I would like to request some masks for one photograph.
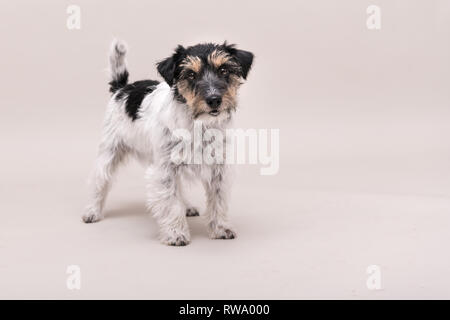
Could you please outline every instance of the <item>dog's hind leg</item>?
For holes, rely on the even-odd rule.
[[[82,217],[83,221],[87,223],[95,222],[100,220],[104,217],[102,211],[106,197],[110,188],[112,178],[118,166],[124,159],[126,155],[126,151],[124,147],[120,146],[120,144],[107,144],[103,143],[100,147],[93,174],[91,180],[92,188],[91,199]]]

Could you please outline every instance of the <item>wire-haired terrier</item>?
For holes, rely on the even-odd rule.
[[[229,168],[226,163],[198,164],[173,162],[170,155],[179,142],[174,137],[173,132],[181,128],[193,132],[195,124],[201,123],[203,130],[211,128],[224,132],[230,126],[233,114],[237,105],[237,92],[242,80],[246,79],[253,61],[253,54],[226,43],[220,45],[208,43],[188,47],[178,46],[173,55],[158,63],[157,70],[165,81],[143,80],[128,84],[128,73],[125,60],[127,46],[122,42],[116,40],[112,43],[109,59],[109,66],[111,75],[110,88],[112,96],[108,104],[100,146],[92,180],[93,188],[90,202],[83,216],[83,222],[90,223],[98,221],[103,217],[102,210],[111,182],[112,177],[118,166],[130,155],[134,156],[148,168],[146,174],[148,193],[147,206],[159,224],[161,242],[170,245],[181,246],[190,243],[190,234],[186,217],[199,215],[198,211],[190,205],[183,193],[181,179],[199,177],[206,191],[207,206],[204,214],[211,239],[232,239],[237,236],[227,219],[227,207],[229,188]]]

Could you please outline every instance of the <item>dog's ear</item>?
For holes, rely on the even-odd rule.
[[[180,45],[175,49],[175,53],[170,57],[157,63],[157,69],[160,74],[169,85],[169,87],[173,85],[176,74],[176,70],[179,63],[182,59],[184,54],[185,54],[185,48]]]
[[[239,65],[241,68],[241,74],[242,78],[246,79],[252,65],[254,56],[251,52],[243,50],[236,49],[234,44],[230,44],[229,46],[226,42],[222,45],[224,46],[226,51],[232,56]]]
[[[237,50],[235,54],[236,59],[240,65],[242,70],[242,74],[241,74],[244,79],[246,79],[252,65],[254,56],[252,52],[241,50]]]

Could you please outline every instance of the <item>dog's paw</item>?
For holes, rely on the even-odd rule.
[[[190,235],[181,231],[177,230],[173,230],[171,231],[166,233],[161,236],[161,242],[164,244],[171,246],[185,246],[189,244],[190,242]]]
[[[210,237],[213,239],[233,239],[237,237],[236,233],[231,227],[227,226],[220,226],[221,225],[218,226],[210,232]]]
[[[187,208],[186,211],[186,216],[189,217],[199,216],[199,211],[194,207],[190,207],[192,208]]]
[[[82,216],[82,220],[86,223],[92,223],[100,221],[103,217],[101,214],[94,210],[88,208],[84,214]]]

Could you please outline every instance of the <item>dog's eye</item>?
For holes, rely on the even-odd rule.
[[[195,72],[191,71],[187,74],[188,79],[193,80],[195,79]]]
[[[219,70],[220,74],[225,75],[227,75],[229,72],[227,68],[223,67],[222,66]]]

